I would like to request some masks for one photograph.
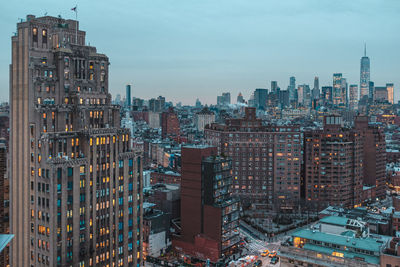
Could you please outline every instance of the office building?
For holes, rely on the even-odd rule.
[[[173,240],[173,246],[178,252],[198,258],[204,261],[208,259],[214,263],[222,261],[227,257],[237,251],[237,247],[240,240],[239,233],[239,201],[231,196],[232,180],[232,163],[230,159],[222,156],[217,156],[217,149],[214,147],[200,146],[188,146],[182,148],[182,171],[181,194],[181,235]]]
[[[165,108],[165,97],[160,96],[156,99],[153,98],[149,100],[149,110],[155,112],[163,112]]]
[[[388,101],[390,104],[394,104],[394,84],[392,83],[387,83],[386,86],[388,97]]]
[[[374,95],[375,90],[375,86],[373,81],[371,81],[370,80],[369,85],[368,89],[369,87],[368,99],[371,101],[373,101],[375,96]],[[360,99],[361,101],[361,98]]]
[[[244,202],[259,203],[270,209],[292,209],[298,203],[300,196],[300,178],[301,162],[300,164],[301,150],[300,129],[298,125],[286,126],[271,125],[267,126],[262,125],[261,119],[256,118],[256,108],[246,108],[244,118],[226,120],[226,124],[212,124],[205,129],[205,137],[208,144],[218,147],[218,151],[223,154],[229,156],[232,160],[232,169],[234,178],[233,183],[233,193],[241,197]]]
[[[231,96],[229,92],[225,92],[224,94],[223,92],[221,96],[217,96],[217,105],[220,106],[227,106],[231,104]]]
[[[347,97],[348,93],[347,92],[347,84],[346,79],[342,77],[342,73],[337,73],[333,74],[333,95],[332,100],[333,98],[333,104],[336,106],[346,106],[348,98]]]
[[[113,266],[143,266],[142,253],[142,168],[141,164],[142,152],[130,149],[130,131],[120,128],[119,107],[111,105],[111,96],[108,91],[109,61],[107,56],[98,52],[95,47],[85,45],[85,32],[78,29],[78,21],[47,16],[38,18],[29,14],[25,20],[17,24],[17,33],[12,38],[12,62],[10,68],[11,131],[10,136],[10,164],[11,218],[10,232],[16,235],[11,243],[10,256],[12,266]]]
[[[288,88],[289,94],[289,100],[290,102],[295,101],[296,101],[295,95],[296,85],[296,81],[295,77],[291,76],[293,77],[290,77],[290,80]]]
[[[354,84],[351,84],[349,88],[349,109],[352,110],[356,110],[358,106],[358,86]]]
[[[332,105],[333,103],[333,87],[331,86],[323,86],[322,89],[322,94],[321,98],[324,104],[327,105]]]
[[[320,78],[316,76],[314,79],[314,88],[312,90],[312,100],[316,100],[320,98],[319,80],[319,79]]]
[[[364,48],[364,55],[361,59],[360,66],[360,98],[361,100],[364,96],[368,96],[372,101],[372,97],[370,89],[369,91],[370,85],[369,86],[370,79],[370,61],[369,57],[366,56],[366,45]]]
[[[131,104],[132,99],[131,92],[131,85],[129,84],[127,85],[126,86],[126,102],[125,104],[126,108],[130,109],[132,105]]]
[[[259,109],[265,110],[267,106],[268,92],[268,90],[267,89],[257,88],[254,92],[254,98],[255,106],[258,110]]]
[[[271,92],[275,94],[277,94],[277,93],[279,89],[277,81],[271,81]]]
[[[244,97],[243,96],[241,92],[240,91],[237,97],[237,103],[241,103],[241,104],[245,103]]]
[[[298,103],[303,106],[306,107],[310,107],[311,105],[311,91],[309,85],[305,84],[301,85],[299,85],[298,88],[297,92],[298,94]]]
[[[385,86],[375,86],[374,89],[374,101],[377,102],[388,102],[388,88]]]

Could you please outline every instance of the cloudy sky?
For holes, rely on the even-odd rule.
[[[204,103],[215,103],[217,94],[230,90],[234,100],[240,91],[247,99],[255,88],[270,88],[270,80],[277,80],[280,87],[286,89],[290,76],[295,76],[298,84],[313,84],[314,76],[320,76],[320,86],[332,84],[332,73],[342,72],[350,84],[359,84],[359,71],[364,42],[367,42],[367,53],[371,61],[371,79],[379,86],[392,81],[395,85],[395,100],[400,100],[400,1],[396,0],[290,0],[121,0],[82,0],[78,1],[30,0],[19,0],[15,1],[1,0],[0,5],[0,84],[0,101],[8,101],[9,79],[9,64],[11,60],[11,43],[10,38],[15,30],[17,21],[29,14],[40,16],[45,14],[67,18],[74,18],[74,14],[70,9],[77,4],[81,30],[87,31],[87,42],[110,57],[110,90],[114,97],[118,93],[124,94],[125,83],[133,83],[133,96],[148,99],[162,94],[169,101],[191,104],[198,98]]]

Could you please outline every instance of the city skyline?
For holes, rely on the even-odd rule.
[[[378,86],[383,86],[387,83],[394,83],[396,103],[399,99],[400,91],[398,87],[400,80],[397,74],[400,67],[400,58],[396,48],[399,38],[395,31],[400,22],[395,15],[400,9],[400,4],[395,1],[386,1],[384,5],[375,1],[364,1],[340,2],[333,4],[310,0],[300,3],[289,1],[282,3],[266,3],[256,0],[250,5],[246,1],[220,2],[204,1],[200,3],[192,1],[164,1],[123,3],[118,1],[111,7],[103,0],[93,7],[88,3],[78,2],[78,19],[82,27],[88,30],[88,42],[94,46],[104,42],[102,51],[111,57],[110,91],[114,97],[118,94],[125,95],[125,84],[132,84],[132,96],[148,99],[160,95],[167,96],[167,101],[194,104],[197,96],[202,103],[216,104],[216,96],[229,90],[234,99],[240,91],[247,101],[255,88],[270,88],[270,81],[277,81],[280,88],[286,91],[290,76],[296,77],[296,84],[312,84],[315,76],[320,77],[320,86],[332,85],[332,73],[342,73],[349,84],[359,84],[360,59],[363,55],[363,45],[367,43],[367,54],[371,61],[371,80]],[[2,34],[10,37],[15,30],[15,22],[26,14],[60,16],[73,20],[76,16],[70,9],[75,6],[75,2],[61,3],[55,7],[50,1],[44,0],[34,7],[23,2],[2,4]],[[9,38],[4,38],[0,42],[2,64],[0,68],[0,101],[8,101],[8,94],[10,51]],[[105,18],[92,15],[107,9],[111,13]],[[332,35],[331,31],[341,31],[339,35]],[[328,23],[333,17],[337,23]]]

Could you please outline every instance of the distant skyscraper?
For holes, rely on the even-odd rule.
[[[333,104],[338,106],[341,105],[341,106],[346,105],[347,101],[347,84],[346,79],[342,78],[342,73],[334,73],[333,76],[333,95],[332,100],[333,98]]]
[[[369,90],[368,97],[371,101],[372,100],[374,99],[374,95],[375,89],[374,83],[373,81],[369,81]],[[361,101],[361,98],[360,99]]]
[[[394,87],[393,83],[387,83],[386,85],[388,97],[388,102],[392,104],[394,104]]]
[[[372,98],[372,97],[369,93],[370,70],[370,61],[369,57],[366,56],[366,44],[364,47],[364,55],[361,59],[360,70],[360,99],[364,98],[362,97],[364,96],[368,96],[371,100]]]
[[[388,91],[386,86],[376,86],[374,92],[374,101],[379,102],[388,102]]]
[[[267,89],[257,88],[254,93],[254,97],[255,105],[257,109],[265,109],[268,96],[268,91]]]
[[[314,87],[312,91],[312,97],[313,101],[315,99],[319,99],[320,95],[319,82],[319,77],[316,76],[314,79]]]
[[[231,104],[231,94],[228,92],[224,93],[222,95],[224,99],[224,101],[227,105]]]
[[[295,77],[291,76],[293,77],[290,77],[290,83],[288,88],[289,92],[289,101],[291,101],[295,100],[295,93],[296,85],[296,81]]]
[[[226,106],[230,104],[231,104],[231,96],[229,92],[225,92],[227,93],[222,93],[222,95],[221,96],[217,96],[217,105],[222,106]]]
[[[319,92],[319,77],[316,76],[314,79],[314,89],[317,89]]]
[[[131,100],[132,102],[131,93],[131,85],[129,84],[127,85],[126,86],[126,107],[129,108],[131,107]]]
[[[155,112],[162,112],[164,110],[165,106],[165,97],[159,96],[157,99],[153,99],[155,98],[149,100],[149,110]]]
[[[277,93],[278,88],[278,84],[277,81],[271,81],[271,92],[273,93]]]
[[[331,105],[333,100],[332,99],[332,95],[333,87],[331,86],[323,86],[322,89],[322,96],[321,98],[323,99],[324,105]]]
[[[202,105],[199,99],[197,97],[195,105],[196,108],[201,108],[202,106]]]
[[[305,107],[310,107],[311,105],[311,93],[310,86],[306,84],[302,84],[304,85],[299,85],[298,88],[297,93],[298,91],[298,103],[304,106]]]
[[[342,105],[347,106],[349,101],[348,100],[348,86],[347,82],[345,78],[342,78],[341,83],[341,97]]]
[[[239,93],[237,97],[237,103],[245,103],[245,101],[243,97],[242,93]]]
[[[354,110],[357,109],[358,99],[358,86],[355,84],[351,84],[349,90],[349,106],[350,110]]]

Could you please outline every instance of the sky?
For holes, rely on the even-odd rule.
[[[125,95],[125,84],[133,84],[132,96],[147,99],[161,95],[173,103],[194,104],[198,97],[202,103],[216,104],[216,97],[223,92],[230,92],[234,101],[240,91],[247,100],[255,88],[270,88],[270,82],[275,79],[282,90],[287,88],[290,76],[296,76],[296,84],[313,84],[315,75],[319,77],[321,86],[332,84],[332,73],[341,72],[350,84],[359,84],[360,61],[365,41],[371,64],[371,79],[378,87],[390,82],[395,85],[395,101],[400,100],[400,0],[282,0],[278,1],[266,0],[90,0],[31,0],[1,1],[0,6],[0,86],[0,101],[7,101],[9,89],[9,65],[11,61],[11,37],[15,31],[18,20],[29,14],[40,16],[45,14],[72,19],[76,16],[70,9],[78,3],[78,18],[81,30],[86,31],[86,41],[110,58],[110,91],[113,96],[117,94]]]

